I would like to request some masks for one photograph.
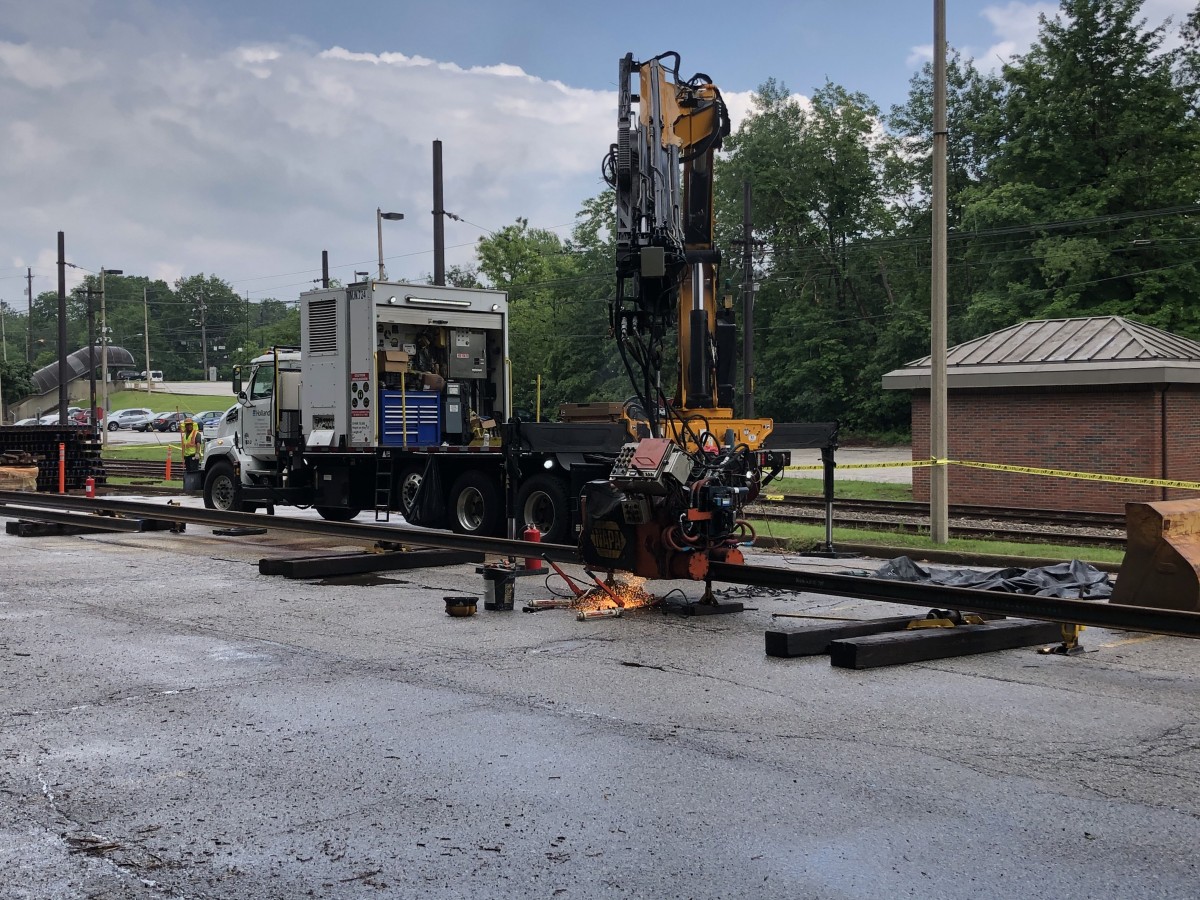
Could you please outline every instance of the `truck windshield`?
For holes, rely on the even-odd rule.
[[[251,384],[249,397],[252,400],[272,397],[274,382],[274,375],[272,367],[267,365],[260,365],[256,370]]]

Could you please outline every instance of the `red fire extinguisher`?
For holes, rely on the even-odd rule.
[[[89,475],[85,481],[85,493],[87,498],[91,499],[95,499],[95,478]]]
[[[523,540],[536,543],[541,541],[542,535],[539,529],[533,524],[528,524],[524,530],[523,535]],[[541,571],[543,567],[543,562],[540,558],[528,557],[525,560],[525,569],[531,571]]]

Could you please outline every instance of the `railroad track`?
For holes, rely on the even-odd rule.
[[[1119,514],[960,505],[951,505],[949,531],[952,537],[1001,540],[1028,543],[1048,543],[1072,546],[1105,547],[1119,549],[1125,546],[1124,516]],[[838,527],[923,534],[929,530],[928,504],[905,501],[836,500],[833,509],[833,524]],[[775,521],[802,524],[823,524],[825,519],[824,501],[819,498],[786,495],[781,499],[759,502],[749,508],[749,519],[766,522]]]
[[[924,585],[849,575],[793,570],[780,567],[713,563],[710,572],[714,581],[851,597],[928,608],[966,609],[982,613],[1196,638],[1200,637],[1200,612],[1115,605],[1106,602],[1020,595],[968,588]],[[131,501],[0,491],[0,517],[15,518],[47,510],[96,522],[93,513],[157,519],[221,527],[252,526],[369,543],[381,541],[395,542],[407,540],[426,546],[468,550],[516,558],[540,556],[560,562],[579,563],[577,547],[463,535],[447,532],[377,524],[341,523],[280,515],[269,516]]]
[[[950,506],[950,533],[956,537],[1085,546],[1122,548],[1125,542],[1124,515],[1074,511],[974,506],[954,504]],[[928,506],[919,502],[840,499],[834,503],[834,526],[918,534],[928,530]],[[761,501],[751,508],[753,520],[805,523],[824,522],[824,505],[822,498],[784,494],[781,499]],[[165,472],[164,462],[140,460],[104,460],[106,474],[116,477],[163,480]],[[181,463],[172,466],[172,482],[183,480]],[[122,489],[119,484],[109,489]]]
[[[146,460],[119,460],[105,459],[102,464],[107,475],[115,477],[140,478],[159,480],[164,480],[165,470],[165,462]],[[171,477],[172,481],[182,481],[183,465],[181,460],[173,461]]]

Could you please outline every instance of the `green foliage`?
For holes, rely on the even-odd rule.
[[[607,299],[612,289],[612,197],[610,193],[588,201],[578,215],[571,241],[564,241],[551,231],[531,228],[523,218],[478,242],[478,273],[491,287],[508,292],[511,322],[510,331],[514,408],[531,417],[538,414],[538,381],[541,377],[540,406],[542,420],[553,419],[560,403],[623,399],[631,393],[617,362],[614,343],[608,338]]]
[[[1193,254],[1195,201],[1200,191],[1200,133],[1186,95],[1174,82],[1173,55],[1161,52],[1163,29],[1146,30],[1140,18],[1141,0],[1063,0],[1060,16],[1043,18],[1039,39],[1027,55],[1004,68],[1006,94],[996,119],[995,152],[984,180],[963,192],[964,223],[977,234],[966,247],[966,259],[989,283],[968,300],[966,319],[976,333],[1029,318],[1115,313],[1186,334],[1200,331],[1200,284]]]

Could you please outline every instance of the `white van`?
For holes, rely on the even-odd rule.
[[[139,374],[143,381],[147,379],[147,374],[149,374],[149,380],[155,383],[159,383],[163,382],[163,372],[160,370],[152,370],[148,373],[144,370]]]

